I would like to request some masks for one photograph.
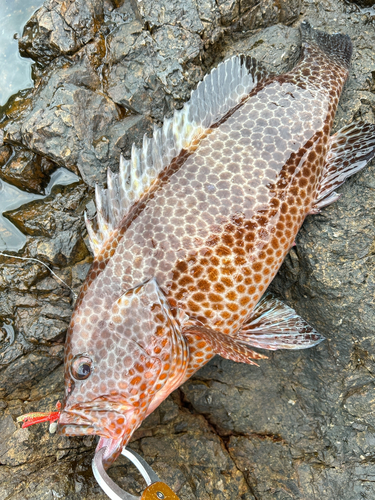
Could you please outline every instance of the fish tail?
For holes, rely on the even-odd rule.
[[[346,35],[336,33],[331,35],[314,29],[308,21],[303,21],[300,26],[303,48],[308,50],[311,46],[317,48],[334,62],[346,68],[349,67],[353,49],[352,43],[350,37]]]

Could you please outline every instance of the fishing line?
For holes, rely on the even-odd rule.
[[[28,258],[17,256],[12,255],[1,252],[0,251],[0,255],[11,258],[28,261],[33,261],[43,265],[44,267],[48,269],[53,276],[55,278],[59,281],[69,289],[73,295],[74,299],[76,299],[77,295],[70,286],[61,279],[50,267],[40,260],[35,258]]]

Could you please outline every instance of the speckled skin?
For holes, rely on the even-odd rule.
[[[61,432],[68,435],[97,434],[103,436],[99,446],[108,445],[107,458],[111,462],[145,417],[171,392],[201,367],[219,350],[214,348],[216,340],[210,343],[199,332],[199,327],[234,337],[248,319],[279,268],[306,216],[315,204],[328,147],[328,140],[341,91],[348,74],[347,64],[331,58],[312,43],[304,47],[301,62],[289,73],[262,81],[241,104],[184,150],[159,177],[157,181],[131,210],[95,259],[78,299],[68,333],[65,364],[66,394],[60,422]],[[72,374],[72,364],[86,355],[92,360],[92,372],[87,380],[77,381]],[[230,358],[243,361],[237,349]],[[252,353],[253,358],[262,358],[260,354]]]

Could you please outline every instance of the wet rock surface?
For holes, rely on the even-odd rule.
[[[54,163],[44,157],[40,156],[25,148],[14,147],[12,151],[9,147],[3,146],[0,156],[0,178],[9,183],[25,191],[37,194],[44,194],[50,178],[50,176],[57,167]]]
[[[20,256],[37,258],[46,263],[76,292],[82,284],[91,262],[83,220],[86,204],[93,216],[92,187],[96,180],[103,182],[108,165],[116,170],[120,153],[129,155],[130,147],[172,110],[181,106],[202,76],[223,58],[244,51],[263,61],[274,72],[286,71],[298,59],[300,42],[298,24],[306,18],[323,31],[348,33],[355,44],[351,76],[343,94],[336,119],[335,129],[358,118],[374,123],[375,26],[371,14],[363,14],[357,6],[340,0],[215,2],[209,0],[164,2],[92,0],[88,2],[49,0],[30,20],[19,43],[22,54],[34,58],[35,88],[10,100],[0,123],[5,143],[0,149],[1,173],[14,183],[22,176],[21,188],[40,192],[50,172],[47,168],[42,183],[35,165],[63,166],[81,174],[85,183],[54,188],[49,196],[5,214],[28,238]],[[375,187],[375,162],[340,188],[342,198],[319,215],[309,216],[271,288],[328,338],[316,348],[304,351],[271,353],[258,367],[236,364],[217,357],[165,401],[136,432],[132,444],[183,500],[368,499],[375,498],[373,444],[375,440],[374,351]],[[68,438],[48,433],[46,424],[22,430],[15,417],[30,411],[51,411],[63,394],[63,343],[74,301],[72,294],[39,263],[0,256],[0,500],[106,498],[91,474],[91,461],[96,443],[94,438]],[[141,478],[125,460],[119,459],[109,473],[128,492],[138,494],[145,488]],[[31,174],[16,175],[32,162]],[[14,164],[22,153],[29,160]]]

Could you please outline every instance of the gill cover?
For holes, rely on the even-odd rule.
[[[105,438],[120,440],[123,446],[145,417],[148,408],[158,391],[162,390],[172,382],[179,380],[185,373],[188,361],[188,347],[180,332],[180,321],[173,315],[168,302],[154,278],[126,292],[113,304],[107,321],[101,323],[101,332],[92,332],[86,343],[84,352],[79,354],[75,353],[70,365],[72,388],[66,399],[59,421],[61,433],[68,435],[97,434]],[[85,378],[75,375],[78,371],[74,364],[85,374],[90,360],[91,374]]]

